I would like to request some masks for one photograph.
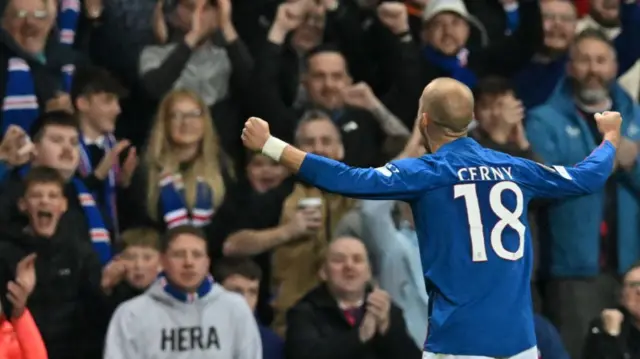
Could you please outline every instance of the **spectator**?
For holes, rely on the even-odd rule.
[[[598,318],[591,323],[590,331],[587,336],[583,355],[584,359],[601,359],[605,358],[616,359],[624,358],[633,359],[640,358],[640,314],[640,263],[635,263],[623,277],[622,286],[622,298],[619,306],[603,310]]]
[[[618,273],[623,273],[639,258],[640,248],[637,239],[640,235],[637,219],[640,212],[640,205],[635,194],[640,184],[640,166],[635,165],[638,159],[638,141],[640,130],[633,102],[627,93],[615,82],[616,74],[615,52],[605,35],[596,30],[586,30],[577,36],[571,48],[567,75],[548,103],[531,111],[526,122],[528,136],[534,150],[546,163],[569,166],[586,157],[602,140],[593,117],[595,113],[606,111],[619,111],[623,117],[622,132],[624,136],[617,154],[617,169],[601,192],[560,202],[552,202],[541,214],[544,225],[540,230],[540,236],[546,248],[541,259],[543,273],[549,276],[546,292],[547,311],[558,328],[572,357],[578,357],[589,321],[604,308],[614,304]]]
[[[137,164],[137,155],[134,147],[126,153],[126,159],[120,163],[120,153],[127,149],[129,141],[124,140],[117,143],[114,134],[115,126],[117,117],[120,113],[119,99],[126,95],[126,90],[105,70],[98,68],[84,68],[78,70],[75,74],[71,90],[71,99],[79,122],[81,133],[80,140],[80,154],[79,171],[102,211],[108,215],[113,228],[110,228],[115,240],[119,235],[117,216],[116,195],[117,187],[127,187],[130,183],[132,174]]]
[[[301,112],[310,109],[320,109],[327,112],[340,130],[345,148],[345,162],[358,166],[366,166],[377,165],[396,154],[381,150],[388,139],[404,142],[409,133],[405,126],[382,103],[373,93],[369,86],[364,83],[353,84],[345,57],[334,45],[322,45],[307,52],[302,82],[307,94],[307,102],[301,111],[292,109],[283,101],[283,97],[277,84],[280,52],[288,34],[296,28],[304,18],[297,8],[297,3],[284,3],[279,6],[275,21],[270,29],[264,53],[258,64],[257,75],[258,86],[254,87],[252,105],[254,113],[264,118],[272,119],[270,125],[275,136],[291,139],[292,130],[299,121]]]
[[[418,109],[415,99],[419,97],[424,86],[437,77],[452,77],[471,87],[475,86],[478,77],[490,75],[499,75],[510,77],[525,66],[529,62],[537,47],[542,41],[542,31],[538,1],[520,1],[519,11],[520,17],[519,25],[512,35],[504,37],[503,41],[494,41],[487,48],[467,49],[470,29],[469,13],[462,0],[431,0],[425,8],[422,16],[423,24],[420,40],[421,49],[404,58],[398,69],[399,82],[404,84],[397,89],[402,92],[402,101],[389,108],[406,122],[412,121]],[[406,13],[389,9],[381,17],[381,21],[394,33],[400,35],[406,32],[409,27]],[[414,62],[420,64],[418,71],[412,66]],[[412,42],[411,37],[406,37],[403,41]]]
[[[81,60],[74,52],[60,45],[55,37],[49,37],[55,18],[57,3],[53,0],[42,1],[38,0],[10,0],[2,13],[3,19],[0,34],[0,66],[3,74],[0,89],[0,96],[3,100],[3,109],[0,113],[1,134],[4,134],[10,125],[17,125],[28,132],[40,111],[61,110],[71,111],[71,103],[68,95],[73,69]],[[29,32],[28,38],[22,35]]]
[[[237,196],[234,201],[235,212],[233,224],[229,226],[231,235],[225,239],[223,250],[224,256],[239,257],[252,256],[254,261],[260,266],[263,278],[271,278],[271,250],[275,245],[271,241],[282,239],[283,230],[288,233],[287,229],[278,227],[283,204],[286,198],[291,192],[294,185],[294,179],[282,165],[259,153],[250,153],[246,173],[246,179],[241,181]],[[256,313],[261,323],[265,325],[271,324],[273,317],[273,310],[271,306],[271,283],[267,280],[262,280],[260,284],[260,293],[257,306]],[[288,236],[285,232],[284,239]]]
[[[243,42],[239,37],[231,20],[232,5],[230,0],[200,0],[196,1],[178,0],[174,16],[177,27],[174,35],[167,44],[146,46],[142,51],[139,62],[140,83],[153,100],[160,100],[173,89],[188,89],[199,95],[210,110],[217,129],[222,133],[239,133],[243,124],[238,107],[242,102],[245,88],[248,84],[253,66],[253,60]],[[223,149],[232,156],[243,151],[238,137],[221,136],[220,140]]]
[[[479,81],[474,91],[475,103],[474,111],[478,126],[470,132],[470,136],[483,146],[488,148],[515,156],[536,161],[540,161],[539,157],[532,150],[525,131],[523,123],[525,112],[521,101],[516,98],[515,92],[506,78],[491,76]],[[534,255],[534,268],[532,278],[532,294],[535,310],[541,310],[541,301],[537,287],[537,280],[536,273],[538,268],[539,254],[539,244],[537,220],[537,210],[540,205],[540,200],[530,202],[527,218],[532,237],[532,243]]]
[[[123,249],[121,254],[121,258],[127,265],[127,270],[125,276],[124,281],[114,288],[111,298],[113,303],[116,303],[114,307],[145,292],[156,279],[161,270],[160,257],[160,237],[158,232],[152,228],[136,228],[125,231],[122,235],[122,239]]]
[[[26,229],[19,223],[4,227],[0,251],[0,297],[4,301],[6,282],[17,279],[13,267],[23,258],[34,251],[37,255],[35,264],[38,269],[35,289],[29,298],[28,307],[38,326],[47,349],[49,359],[90,357],[95,354],[102,341],[95,335],[106,322],[105,316],[109,314],[106,295],[119,281],[124,273],[124,266],[118,261],[112,262],[102,269],[97,256],[88,243],[73,238],[74,234],[70,225],[59,221],[67,206],[67,200],[62,192],[66,182],[56,170],[44,167],[35,167],[25,177],[25,194],[19,201],[19,207],[29,219]],[[9,302],[2,302],[2,306],[7,313],[12,313],[13,307]]]
[[[319,283],[318,272],[322,264],[323,254],[335,228],[343,215],[353,207],[354,200],[323,192],[317,188],[310,187],[298,182],[284,202],[280,222],[280,231],[272,231],[269,241],[274,249],[272,260],[272,285],[275,290],[273,304],[275,317],[272,326],[277,333],[284,335],[286,311],[307,292]],[[328,116],[313,110],[300,123],[296,132],[296,142],[298,147],[306,151],[338,160],[343,159],[344,151],[338,130]],[[260,235],[254,232],[253,236]]]
[[[13,312],[6,316],[2,311],[2,305],[0,305],[0,344],[0,358],[5,359],[47,359],[47,353],[42,338],[30,312],[26,307],[26,303],[35,286],[35,254],[31,254],[21,260],[18,264],[16,271],[16,281],[9,282],[8,289],[9,294],[8,298],[13,308]]]
[[[334,239],[329,247],[321,272],[324,282],[306,294],[291,310],[287,316],[287,327],[286,352],[289,359],[349,358],[420,358],[421,352],[408,334],[401,310],[392,303],[387,293],[379,289],[370,287],[371,273],[365,248],[358,239],[346,237]]]
[[[563,77],[567,66],[568,50],[575,35],[577,18],[576,10],[572,2],[565,0],[551,0],[541,2],[544,30],[544,48],[534,56],[533,61],[513,78],[518,96],[523,102],[526,109],[545,103]],[[621,9],[621,33],[614,41],[618,64],[617,73],[622,74],[634,65],[640,56],[640,7],[635,3],[626,0]]]
[[[377,276],[381,289],[387,291],[393,300],[403,312],[409,333],[417,346],[421,347],[424,343],[427,336],[428,318],[429,318],[428,297],[425,285],[420,256],[420,250],[426,250],[418,247],[418,239],[415,230],[411,210],[406,204],[398,203],[397,206],[401,208],[400,226],[396,227],[391,213],[396,204],[392,201],[362,201],[361,208],[362,225],[363,231],[362,240],[370,256],[376,262]]]
[[[223,259],[216,264],[214,275],[219,280],[223,287],[229,291],[238,293],[243,296],[248,303],[250,308],[255,311],[258,301],[260,283],[262,279],[262,273],[257,264],[250,260],[245,258],[235,258],[233,259]],[[284,341],[270,329],[262,324],[258,323],[262,344],[263,351],[262,356],[263,359],[284,359],[283,347]]]
[[[33,155],[34,147],[32,143],[23,129],[15,125],[10,125],[2,138],[0,145],[0,182],[2,182],[12,169],[23,165],[29,162],[31,156]]]
[[[188,90],[174,90],[168,94],[160,104],[143,161],[131,184],[120,198],[121,222],[124,229],[144,225],[151,225],[161,230],[189,223],[199,227],[205,227],[211,253],[214,258],[220,257],[223,235],[221,227],[225,224],[226,208],[223,203],[233,182],[233,170],[227,155],[222,151],[218,138],[205,104],[196,94]]]
[[[92,244],[102,264],[109,262],[112,254],[108,226],[104,220],[109,218],[102,215],[89,191],[81,180],[74,176],[79,162],[78,139],[78,127],[76,119],[68,113],[58,111],[42,114],[31,127],[31,135],[34,145],[35,155],[30,164],[14,170],[10,176],[4,181],[0,199],[0,218],[3,223],[23,222],[23,215],[17,210],[16,205],[18,198],[24,193],[23,177],[30,167],[50,167],[56,169],[65,180],[64,193],[68,200],[69,211],[64,211],[62,222],[74,233],[69,238]]]
[[[620,8],[620,0],[609,1],[599,0],[589,0],[590,4],[590,9],[589,14],[582,18],[578,23],[576,28],[577,34],[587,28],[595,28],[604,32],[610,40],[614,40],[621,33]],[[637,103],[640,96],[640,60],[636,64],[619,78],[619,84],[628,92]]]
[[[227,292],[207,274],[210,262],[207,252],[207,242],[203,233],[195,227],[183,225],[168,230],[162,242],[162,265],[164,272],[145,294],[124,303],[117,309],[110,323],[106,341],[105,359],[118,358],[135,358],[144,357],[173,358],[180,353],[194,359],[214,357],[224,359],[253,359],[261,357],[262,349],[257,325],[245,301],[235,293]]]

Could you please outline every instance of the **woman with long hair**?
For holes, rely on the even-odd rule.
[[[120,210],[123,226],[145,223],[154,224],[161,229],[171,228],[183,224],[191,224],[201,227],[208,233],[221,235],[219,226],[225,223],[218,218],[224,215],[223,203],[228,195],[229,187],[234,181],[231,161],[222,149],[207,106],[197,94],[189,90],[177,89],[168,93],[160,103],[142,161],[126,195],[120,197]],[[213,253],[218,253],[215,244],[212,249]],[[213,225],[219,231],[211,231]]]

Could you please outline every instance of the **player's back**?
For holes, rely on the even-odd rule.
[[[470,139],[464,146],[458,146],[456,151],[441,151],[423,158],[429,162],[439,176],[438,185],[412,204],[417,227],[425,228],[420,237],[421,255],[432,307],[425,350],[429,352],[462,355],[481,355],[493,357],[509,357],[536,345],[530,289],[530,277],[532,266],[532,250],[527,221],[527,205],[532,196],[517,177],[525,175],[520,160],[505,154],[485,149]]]

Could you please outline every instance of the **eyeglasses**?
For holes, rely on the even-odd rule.
[[[626,287],[632,289],[640,290],[640,281],[627,281],[629,282],[625,282],[624,285]]]
[[[43,20],[48,18],[50,13],[46,10],[35,10],[31,11],[25,10],[17,10],[14,14],[14,18],[20,19],[24,19],[28,17],[30,17],[37,20]]]
[[[192,121],[201,119],[203,112],[199,110],[192,110],[194,111],[182,112],[175,112],[171,113],[170,117],[171,121],[177,122],[186,121]]]

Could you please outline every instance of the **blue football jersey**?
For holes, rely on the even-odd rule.
[[[336,161],[309,154],[305,158],[298,174],[303,180],[324,190],[356,198],[403,200],[411,204],[419,241],[423,270],[430,298],[431,312],[425,350],[433,353],[495,357],[508,357],[534,347],[536,343],[530,287],[533,254],[527,220],[528,201],[536,197],[555,198],[587,194],[601,189],[612,171],[615,157],[615,147],[606,141],[582,162],[573,167],[547,166],[484,148],[470,138],[462,138],[445,145],[435,153],[416,158],[398,160],[376,169],[353,168]]]

